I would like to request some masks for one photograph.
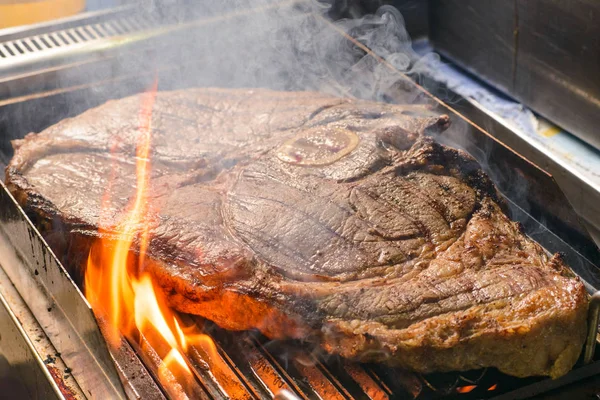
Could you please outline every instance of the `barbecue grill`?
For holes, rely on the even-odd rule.
[[[422,375],[378,365],[358,364],[333,356],[327,356],[307,343],[270,341],[256,332],[230,332],[198,317],[182,316],[184,322],[195,325],[212,339],[212,343],[191,346],[185,361],[194,373],[192,381],[167,383],[159,378],[162,348],[141,346],[123,337],[118,345],[107,343],[103,336],[108,328],[101,315],[95,316],[78,287],[80,277],[70,276],[61,263],[67,255],[52,252],[47,243],[2,183],[0,191],[0,382],[5,390],[23,397],[50,398],[114,398],[147,399],[186,398],[183,389],[194,398],[279,399],[418,399],[465,398],[522,399],[551,391],[555,396],[595,394],[600,372],[600,358],[595,353],[600,296],[591,296],[589,338],[580,360],[570,373],[558,379],[509,377],[491,368],[474,371]],[[228,41],[211,34],[220,23],[238,24],[257,15],[279,15],[290,8],[301,14],[300,24],[314,24],[322,31],[342,37],[371,68],[380,68],[395,80],[380,97],[391,102],[408,97],[450,115],[454,125],[437,140],[466,149],[481,162],[507,198],[513,219],[522,223],[527,233],[550,252],[561,252],[574,271],[582,277],[591,295],[600,288],[598,249],[550,174],[534,165],[464,116],[474,118],[491,132],[507,132],[504,125],[439,84],[433,95],[346,31],[299,2],[269,3],[259,9],[233,10],[210,16],[171,12],[147,12],[129,6],[26,28],[13,29],[0,39],[0,161],[6,165],[12,151],[9,141],[42,129],[103,102],[147,89],[157,75],[161,90],[192,86],[236,86],[225,66],[218,76],[194,74],[207,62],[220,64],[216,48],[227,51]],[[254,76],[255,86],[272,86],[271,76]],[[513,191],[515,181],[528,184],[525,193]],[[187,37],[207,38],[203,43],[191,45]],[[451,107],[434,94],[454,99]],[[170,46],[175,40],[189,49],[174,49]],[[366,71],[359,69],[348,74],[352,78]],[[261,41],[259,37],[242,40]]]

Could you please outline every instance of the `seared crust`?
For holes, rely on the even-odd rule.
[[[154,116],[151,236],[147,266],[175,309],[207,317],[227,329],[239,330],[257,328],[271,338],[304,338],[320,343],[327,351],[363,361],[383,362],[422,372],[461,370],[492,366],[515,376],[546,375],[557,377],[567,372],[577,360],[585,337],[588,298],[583,285],[557,255],[551,258],[506,217],[494,185],[469,155],[436,143],[424,135],[428,129],[444,129],[449,120],[413,106],[408,114],[405,107],[338,99],[315,93],[291,93],[253,90],[198,89],[159,93]],[[134,150],[138,96],[108,103],[15,143],[15,155],[5,173],[8,187],[76,276],[98,232],[98,225],[115,226],[127,205],[135,175],[130,158]],[[325,155],[303,154],[312,164],[289,162],[289,148],[281,144],[313,138],[337,136],[357,148],[336,148]],[[101,199],[109,183],[114,193],[108,209],[101,210]]]

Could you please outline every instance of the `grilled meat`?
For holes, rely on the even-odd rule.
[[[228,330],[258,329],[271,338],[301,338],[319,343],[326,351],[362,361],[381,362],[423,372],[495,367],[514,376],[547,375],[557,377],[570,370],[580,353],[586,330],[587,296],[582,283],[556,255],[551,257],[507,218],[494,185],[468,154],[436,143],[426,135],[427,131],[444,129],[449,120],[417,106],[400,106],[331,97],[318,93],[259,90],[194,89],[159,93],[153,112],[150,236],[146,266],[174,309],[207,317]],[[141,97],[135,96],[110,102],[15,142],[15,155],[7,169],[7,183],[14,196],[38,224],[57,253],[77,272],[101,226],[116,226],[135,191],[135,148]],[[108,187],[111,200],[101,202]]]

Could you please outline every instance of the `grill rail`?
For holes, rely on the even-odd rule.
[[[153,14],[141,14],[132,6],[124,6],[106,11],[81,14],[56,21],[36,25],[32,28],[24,28],[20,27],[4,30],[0,40],[0,76],[12,73],[18,73],[38,67],[54,65],[82,57],[88,57],[96,52],[119,45],[123,38],[149,31],[157,28],[160,24]]]

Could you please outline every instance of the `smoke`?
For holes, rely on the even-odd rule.
[[[364,2],[337,1],[335,5],[311,0],[298,1],[280,0],[225,0],[221,1],[148,0],[134,12],[154,28],[125,40],[115,39],[90,62],[58,70],[44,84],[59,82],[58,86],[69,87],[95,82],[102,82],[91,88],[62,97],[47,96],[38,100],[34,119],[30,108],[18,106],[4,115],[17,116],[5,131],[7,135],[22,136],[31,131],[39,131],[64,118],[80,113],[109,99],[136,93],[149,88],[157,74],[161,91],[190,87],[265,87],[280,90],[313,90],[344,97],[354,97],[403,104],[436,104],[410,80],[424,83],[440,66],[439,57],[432,53],[423,55],[414,51],[401,14],[395,7],[383,5],[371,15],[331,22],[330,15],[358,16],[356,11],[340,11],[340,5]],[[450,129],[438,139],[449,145],[465,149],[477,159],[503,192],[528,213],[532,203],[540,204],[556,215],[560,214],[562,204],[557,201],[553,210],[547,204],[546,195],[530,201],[535,193],[543,193],[542,183],[531,188],[531,174],[523,178],[515,167],[519,161],[491,139],[487,139],[464,120],[454,117]],[[437,89],[436,95],[449,103],[460,100]],[[433,81],[434,87],[426,86],[429,90],[444,88]]]
[[[381,6],[373,15],[331,22],[330,15],[345,15],[355,17],[359,13],[351,5],[365,2],[336,0],[334,5],[313,0],[233,0],[211,1],[173,0],[143,0],[137,8],[116,12],[109,17],[94,17],[93,23],[107,21],[110,25],[146,26],[150,28],[124,36],[110,36],[70,54],[65,58],[51,56],[19,71],[21,78],[4,80],[4,92],[15,98],[42,92],[47,93],[33,102],[17,102],[4,107],[4,113],[0,117],[0,129],[7,139],[0,143],[0,151],[10,160],[12,149],[9,142],[30,132],[38,132],[61,120],[81,113],[110,99],[128,96],[148,89],[158,74],[160,91],[192,87],[265,87],[280,90],[314,90],[345,97],[354,97],[400,103],[421,103],[431,101],[401,74],[417,77],[439,61],[435,55],[418,56],[412,49],[402,16],[398,10],[390,6]],[[365,52],[370,47],[389,64]],[[107,28],[108,33],[119,31]]]
[[[440,58],[432,53],[421,55],[414,51],[403,17],[396,8],[386,5],[379,7],[374,14],[331,22],[329,16],[334,8],[331,4],[310,0],[299,1],[281,0],[239,0],[205,1],[162,0],[148,2],[138,12],[160,35],[143,33],[124,43],[115,40],[116,46],[108,46],[102,55],[107,57],[100,62],[92,62],[77,70],[68,68],[57,74],[64,87],[84,82],[115,81],[69,97],[65,113],[57,112],[56,100],[39,110],[39,114],[47,114],[47,118],[19,118],[20,124],[33,124],[41,120],[52,123],[104,102],[110,98],[121,97],[147,89],[158,74],[160,90],[167,90],[191,87],[264,87],[280,90],[313,90],[344,97],[352,97],[404,104],[434,104],[433,100],[421,91],[411,80],[422,81],[440,68]],[[491,140],[477,140],[482,134],[461,118],[453,118],[451,128],[439,139],[452,146],[463,148],[475,157],[498,185],[525,210],[529,210],[529,194],[528,179],[521,179],[509,162],[497,156],[495,162],[490,160],[499,145]],[[31,126],[29,130],[37,131],[44,127]],[[441,100],[454,100],[448,96]]]
[[[133,74],[120,91],[138,90],[145,75],[156,69],[160,74],[160,88],[164,90],[193,86],[246,87],[266,87],[282,90],[316,90],[335,95],[410,103],[417,101],[418,95],[410,85],[401,85],[404,78],[398,71],[410,75],[417,75],[438,61],[435,55],[420,57],[414,52],[401,13],[393,6],[381,6],[375,14],[356,19],[340,20],[332,24],[327,17],[332,5],[314,1],[233,0],[213,2],[186,2],[170,0],[147,4],[146,17],[164,27],[162,35],[140,40],[118,53],[118,65],[113,67],[114,77]],[[385,65],[365,51],[365,46],[390,63]],[[141,53],[140,48],[149,49]]]

